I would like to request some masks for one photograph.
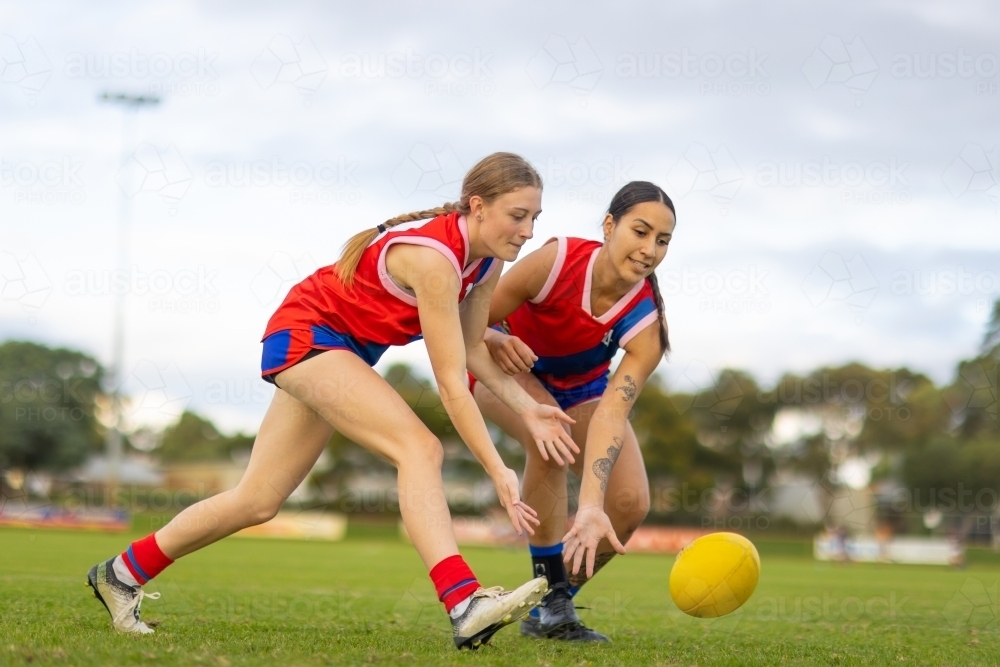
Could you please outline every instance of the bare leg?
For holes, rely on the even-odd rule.
[[[442,482],[443,449],[439,440],[425,426],[396,391],[376,372],[352,352],[333,349],[285,371],[276,378],[289,392],[313,408],[345,436],[396,466],[400,509],[404,524],[415,547],[428,569],[447,557],[458,553]],[[308,362],[318,362],[309,368]]]
[[[650,503],[648,480],[638,442],[631,424],[627,422],[623,447],[611,473],[606,491],[604,508],[620,541],[625,544],[648,514]],[[571,408],[567,413],[577,421],[573,426],[573,438],[577,442],[585,441],[585,432],[599,403],[595,401]],[[609,542],[605,538],[599,543],[595,562],[594,575],[617,554]],[[580,588],[587,580],[584,567],[577,575],[569,574],[570,585]],[[583,472],[576,465],[575,472]],[[578,431],[584,431],[578,437]]]
[[[566,532],[568,505],[567,482],[567,467],[556,464],[551,458],[547,461],[543,459],[533,439],[520,417],[504,404],[482,383],[475,383],[474,396],[483,414],[501,428],[506,434],[520,442],[526,453],[526,461],[522,484],[522,500],[537,512],[540,523],[533,536],[529,535],[529,543],[535,546],[549,546],[559,543]],[[555,400],[529,372],[515,376],[516,381],[538,402],[556,406]],[[583,446],[582,441],[577,440],[577,445]]]
[[[542,458],[521,419],[501,402],[482,383],[476,383],[474,394],[482,412],[510,436],[519,441],[527,452],[522,494],[526,502],[537,511],[541,524],[529,541],[534,546],[549,546],[560,542],[566,532],[567,510],[567,469]],[[640,449],[632,425],[627,423],[625,443],[609,479],[605,499],[605,508],[619,539],[624,545],[645,518],[650,504],[648,481]],[[571,435],[581,450],[575,463],[570,466],[578,476],[582,473],[582,464],[590,421],[599,403],[593,401],[573,407],[566,411],[576,422],[571,428]],[[517,381],[538,401],[555,405],[555,401],[532,375],[526,373],[516,376]],[[595,573],[610,561],[616,553],[607,540],[601,540],[595,562]],[[569,575],[571,585],[579,587],[588,580],[582,570],[578,575]]]
[[[276,379],[281,388],[277,391],[256,440],[248,469],[237,488],[210,498],[187,509],[156,534],[159,547],[171,558],[182,556],[246,527],[271,518],[310,470],[335,429],[398,467],[399,500],[404,523],[415,547],[428,568],[458,552],[441,481],[442,446],[400,397],[379,375],[352,352],[332,349],[279,373]]]
[[[157,544],[168,557],[176,559],[217,541],[246,527],[267,521],[277,513],[283,503],[306,476],[332,435],[333,427],[313,410],[281,389],[277,389],[256,437],[247,469],[237,487],[201,501],[187,508],[156,533]]]

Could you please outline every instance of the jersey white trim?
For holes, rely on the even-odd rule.
[[[639,292],[645,284],[645,279],[635,284],[632,289],[622,297],[605,313],[599,317],[595,317],[591,310],[591,299],[593,268],[596,262],[597,257],[603,246],[598,246],[592,253],[587,266],[582,301],[582,307],[585,312],[592,317],[599,323],[606,324],[619,314]]]
[[[386,257],[388,249],[392,246],[399,243],[418,245],[432,248],[436,250],[449,260],[461,281],[462,271],[452,250],[436,239],[422,236],[401,236],[387,240],[380,253],[377,264],[379,279],[388,292],[410,306],[417,306],[417,300],[415,296],[403,290],[396,282],[388,271],[386,265]]]
[[[620,337],[619,342],[619,347],[624,347],[639,333],[650,325],[659,321],[659,315],[657,311],[653,311],[644,317]]]
[[[462,263],[463,267],[468,263],[468,259],[470,252],[470,243],[467,219],[464,215],[460,215],[457,221],[459,230],[464,242],[464,255]]]
[[[539,293],[533,298],[528,300],[532,303],[537,304],[541,304],[550,293],[556,282],[561,272],[565,262],[567,251],[567,237],[556,237],[557,248],[555,261],[545,282]],[[550,240],[546,244],[552,241]]]
[[[467,266],[463,272],[461,277],[466,278],[473,274],[472,273],[478,269],[484,260],[484,258],[479,258]]]

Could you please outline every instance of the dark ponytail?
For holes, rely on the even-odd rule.
[[[614,196],[608,208],[608,212],[616,223],[632,208],[640,203],[651,202],[659,202],[668,207],[676,219],[676,212],[673,202],[663,189],[653,183],[644,181],[632,181],[621,188]],[[665,354],[671,351],[663,301],[658,285],[658,281],[654,271],[648,277],[652,287],[659,320],[659,336],[661,348]]]
[[[665,354],[668,354],[671,350],[663,300],[659,289],[657,277],[654,270],[648,278],[653,289],[654,299],[658,314],[658,318],[660,326],[659,333],[660,344]]]

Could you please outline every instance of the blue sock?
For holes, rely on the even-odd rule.
[[[529,551],[531,555],[533,566],[533,577],[545,576],[550,586],[558,583],[567,582],[567,574],[562,560],[563,544],[560,542],[551,546],[538,547],[529,544]],[[540,614],[536,606],[529,614],[537,619]]]

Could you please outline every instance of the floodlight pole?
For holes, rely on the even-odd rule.
[[[119,203],[117,267],[120,275],[127,275],[129,268],[129,238],[131,215],[131,186],[128,162],[135,147],[135,120],[137,112],[144,107],[158,105],[161,99],[157,97],[104,92],[100,97],[102,101],[119,105],[122,109],[122,163],[118,173],[121,192]],[[116,295],[113,329],[112,364],[110,369],[112,425],[108,432],[105,444],[109,467],[106,483],[106,497],[110,505],[119,485],[123,450],[121,388],[124,378],[125,310],[128,289],[121,289]],[[117,281],[109,279],[109,284],[115,285]]]

